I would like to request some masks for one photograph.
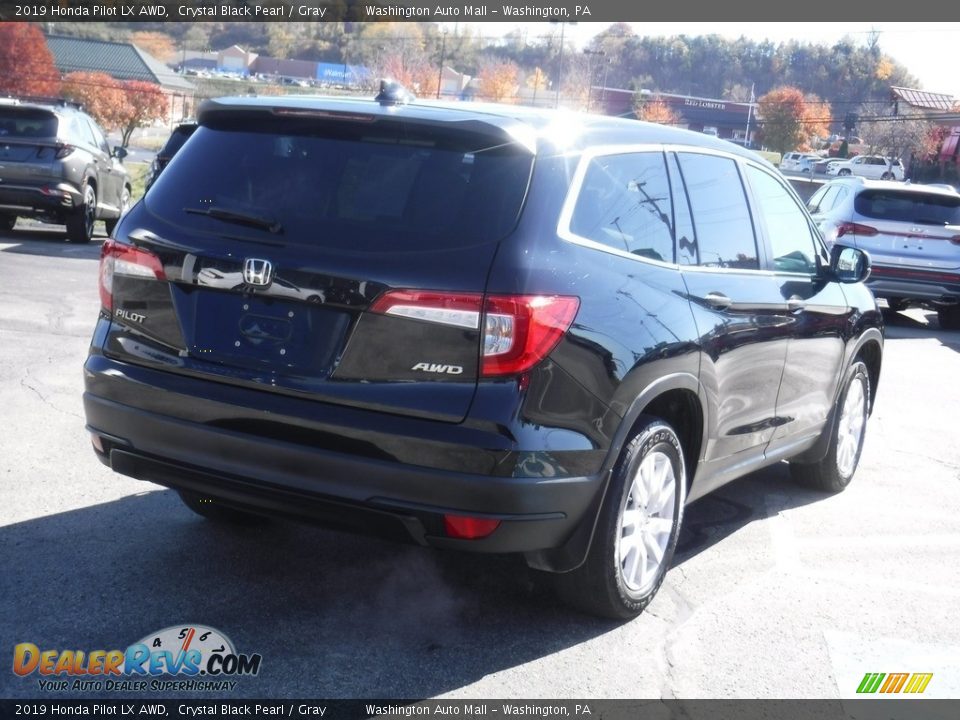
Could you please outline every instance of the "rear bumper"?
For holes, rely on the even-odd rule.
[[[187,404],[195,417],[223,413],[222,403],[195,395],[163,392],[162,405],[144,409],[154,388],[134,386],[129,377],[121,381],[146,401],[133,403],[108,397],[121,364],[93,355],[86,365],[87,392],[83,396],[89,431],[100,437],[105,450],[99,457],[117,472],[175,489],[193,491],[230,506],[354,529],[409,538],[420,544],[485,552],[535,552],[563,546],[586,518],[592,526],[594,502],[602,489],[604,474],[557,477],[515,477],[422,466],[374,457],[344,442],[344,452],[320,448],[296,438],[269,437],[173,415]],[[485,539],[463,540],[444,536],[443,514],[467,515],[501,520],[499,527]],[[467,444],[467,438],[483,437],[460,427],[464,444],[460,449],[465,457],[481,449]],[[425,458],[432,451],[424,439]],[[412,435],[405,442],[422,442]],[[367,442],[377,444],[371,431]]]
[[[937,304],[954,304],[960,301],[960,273],[953,271],[942,271],[905,268],[883,265],[874,265],[867,284],[876,297],[885,298],[899,298]]]
[[[82,203],[82,197],[78,189],[69,183],[46,183],[41,185],[29,184],[13,181],[0,183],[0,212],[8,214],[27,216],[31,215],[60,214],[71,211]]]

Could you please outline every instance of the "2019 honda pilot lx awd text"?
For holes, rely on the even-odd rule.
[[[395,103],[388,95],[380,101],[305,98],[220,99],[201,106],[196,133],[103,247],[100,280],[102,309],[85,367],[87,421],[97,455],[117,472],[177,489],[190,509],[214,518],[269,512],[387,532],[436,548],[523,554],[531,567],[552,572],[566,600],[592,613],[623,618],[638,614],[658,590],[674,553],[685,504],[750,471],[787,459],[796,479],[821,490],[841,491],[856,469],[880,371],[883,340],[880,313],[864,284],[870,259],[855,247],[829,255],[801,202],[772,167],[749,152],[705,135],[632,121],[475,104]]]
[[[77,105],[59,99],[0,99],[0,229],[11,229],[20,216],[66,225],[68,241],[85,243],[92,239],[95,221],[103,219],[109,234],[131,203],[131,180],[121,161],[127,152],[122,147],[111,150],[98,124]]]

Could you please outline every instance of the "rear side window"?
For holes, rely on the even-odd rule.
[[[673,214],[670,189],[663,154],[659,152],[647,152],[598,156],[591,161],[585,175],[570,222],[570,230],[577,235],[621,251],[663,262],[673,262]]]
[[[56,138],[58,129],[58,119],[56,115],[47,111],[27,108],[23,109],[6,107],[8,108],[0,108],[0,138]]]
[[[688,153],[678,153],[679,163],[691,210],[696,236],[696,257],[700,266],[749,269],[759,269],[756,240],[744,190],[735,161],[725,157]]]
[[[171,134],[168,140],[158,155],[168,158],[172,158],[179,150],[196,129],[196,125],[184,125],[176,128]]]
[[[854,205],[856,212],[864,217],[881,220],[899,221],[921,225],[942,226],[948,224],[960,224],[960,196],[938,195],[940,194],[880,189],[867,189],[855,196]]]
[[[195,231],[262,238],[266,232],[270,240],[363,252],[419,251],[497,241],[515,227],[530,178],[533,158],[528,151],[488,135],[398,121],[356,122],[327,122],[311,119],[273,119],[227,120],[197,129],[189,151],[160,176],[145,200],[148,209],[162,218]],[[261,219],[259,223],[229,223],[222,218],[230,214]]]

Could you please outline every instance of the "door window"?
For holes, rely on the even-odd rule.
[[[757,215],[762,219],[770,244],[774,269],[779,272],[804,273],[813,273],[817,272],[816,247],[806,214],[781,182],[768,173],[753,166],[748,166],[746,172],[757,206]]]
[[[692,153],[679,153],[679,164],[690,206],[695,233],[697,264],[702,266],[747,269],[758,269],[759,265],[754,229],[736,162],[730,158]]]

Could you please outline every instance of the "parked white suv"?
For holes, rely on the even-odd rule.
[[[781,160],[779,167],[782,171],[803,172],[810,172],[812,164],[822,159],[815,154],[799,152],[795,151],[784,154]]]
[[[871,179],[894,180],[903,181],[905,174],[902,162],[898,160],[895,161],[882,156],[870,155],[861,155],[848,160],[835,163],[831,162],[827,167],[826,171],[827,175],[848,176],[856,176]]]

